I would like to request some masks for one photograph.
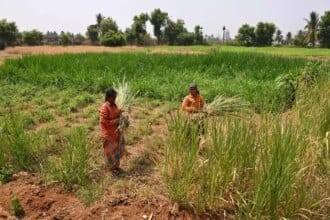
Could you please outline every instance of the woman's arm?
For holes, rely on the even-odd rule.
[[[184,110],[184,111],[192,113],[192,112],[196,112],[196,108],[192,106],[190,106],[190,102],[188,98],[185,98],[182,103],[182,110]]]

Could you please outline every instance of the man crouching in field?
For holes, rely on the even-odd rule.
[[[113,88],[109,88],[106,92],[105,97],[105,101],[101,107],[99,113],[100,118],[99,119],[99,124],[101,132],[101,136],[103,144],[104,154],[106,162],[110,169],[114,174],[118,174],[124,171],[119,168],[120,160],[123,155],[125,151],[124,140],[123,136],[119,128],[120,118],[123,110],[119,109],[115,103],[117,95],[117,92]]]
[[[189,95],[185,97],[182,103],[182,110],[189,113],[196,113],[200,111],[204,106],[204,100],[202,96],[200,94],[196,84],[195,83],[191,83],[189,87]]]

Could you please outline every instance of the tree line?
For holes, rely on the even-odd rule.
[[[19,32],[15,22],[8,22],[6,19],[0,20],[0,49],[4,49],[6,46],[27,45],[31,46],[38,45],[77,45],[86,44],[110,46],[137,45],[145,46],[158,44],[177,45],[191,45],[206,44],[206,39],[203,34],[203,28],[199,25],[195,26],[194,31],[190,32],[185,26],[184,20],[180,19],[174,20],[169,17],[168,13],[155,8],[150,14],[146,13],[142,13],[133,17],[131,26],[124,30],[120,30],[115,20],[110,17],[106,17],[101,14],[97,14],[95,24],[92,24],[87,27],[86,36],[63,31],[59,33],[50,31],[43,33],[37,30]],[[275,24],[267,22],[259,22],[255,27],[248,24],[242,25],[239,29],[236,37],[233,43],[243,46],[260,46],[283,45],[292,45],[302,47],[313,47],[318,46],[330,48],[330,11],[326,11],[321,17],[315,12],[310,13],[309,19],[306,19],[306,25],[303,30],[299,30],[294,37],[290,31],[284,37],[282,31],[275,26]],[[153,27],[154,38],[153,39],[147,31],[147,22],[150,22]]]
[[[295,36],[293,37],[291,32],[288,32],[284,38],[281,29],[276,28],[275,24],[267,22],[259,22],[256,27],[246,24],[242,25],[239,29],[236,38],[237,44],[244,46],[260,46],[283,45],[292,45],[302,47],[313,47],[318,46],[328,48],[330,48],[330,11],[325,11],[324,15],[320,17],[316,12],[310,12],[309,19],[305,19],[306,23],[304,30],[299,30]]]
[[[181,45],[186,45],[203,44],[205,43],[201,26],[197,25],[194,29],[194,32],[189,32],[185,26],[185,22],[181,19],[174,21],[167,15],[169,14],[158,9],[154,9],[150,14],[146,13],[142,13],[133,17],[133,24],[124,31],[120,30],[116,22],[110,17],[105,17],[101,14],[96,15],[96,23],[88,26],[86,34],[93,44],[101,44],[107,46],[120,46],[128,44],[131,45],[145,45],[143,46],[158,44]],[[153,39],[147,31],[147,24],[148,20],[153,25],[153,33],[157,40]]]
[[[15,22],[8,22],[6,19],[0,20],[0,48],[4,49],[6,46],[27,45],[31,46],[38,45],[77,45],[86,44],[110,46],[122,46],[127,44],[132,45],[141,45],[143,46],[161,44],[178,45],[185,45],[204,44],[205,40],[203,36],[202,27],[199,25],[195,26],[194,32],[189,32],[185,26],[185,22],[181,19],[175,21],[170,18],[168,13],[164,12],[159,9],[154,9],[150,14],[146,13],[142,13],[133,17],[133,22],[131,26],[124,31],[120,30],[115,20],[110,17],[106,17],[101,14],[97,14],[95,24],[92,24],[87,27],[86,36],[63,31],[59,34],[56,32],[48,32],[44,34],[37,30],[19,32]],[[152,38],[147,31],[147,24],[148,20],[153,25],[153,32],[156,39]]]

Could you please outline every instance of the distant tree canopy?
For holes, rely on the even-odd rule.
[[[293,42],[295,46],[301,47],[305,47],[307,45],[305,39],[305,32],[303,30],[299,30],[295,36]]]
[[[100,13],[95,16],[95,24],[88,25],[86,33],[88,40],[83,35],[66,32],[59,34],[55,32],[48,32],[43,35],[40,31],[34,30],[20,33],[17,28],[15,22],[8,22],[4,19],[0,21],[0,49],[4,49],[7,46],[13,46],[22,44],[31,45],[39,45],[43,44],[56,45],[80,45],[88,42],[95,45],[116,46],[121,46],[126,44],[143,46],[159,44],[180,45],[190,45],[203,44],[209,42],[220,43],[219,38],[211,37],[204,37],[203,33],[203,29],[200,25],[196,25],[191,33],[186,27],[183,19],[172,20],[167,13],[158,8],[149,13],[142,13],[133,17],[133,23],[123,33],[113,18],[104,16]],[[267,22],[259,22],[255,27],[245,23],[240,27],[236,36],[236,41],[231,42],[232,45],[253,46],[270,46],[274,43],[277,45],[293,45],[301,47],[313,47],[318,46],[330,48],[330,11],[325,11],[324,15],[320,16],[315,12],[311,12],[308,19],[305,19],[306,24],[303,30],[299,30],[293,38],[291,31],[287,33],[284,38],[282,31],[276,28],[275,24]],[[152,38],[147,31],[147,26],[148,20],[153,26],[153,33],[156,38]],[[226,27],[223,27],[224,35],[228,33]]]
[[[152,13],[151,11],[150,21],[153,26],[154,35],[156,36],[158,44],[160,44],[161,43],[164,36],[164,31],[163,29],[165,28],[167,20],[168,20],[168,13],[164,12],[163,12],[159,9],[155,9]]]
[[[63,30],[60,34],[60,44],[64,46],[73,45],[74,36],[75,35],[69,32],[64,32]]]
[[[43,35],[43,44],[52,45],[59,45],[60,38],[57,32],[56,31],[52,32],[53,31],[47,31],[46,34]]]
[[[276,29],[275,25],[272,23],[267,23],[259,22],[257,25],[255,32],[255,45],[258,46],[271,46],[273,41],[273,37]]]
[[[94,44],[100,43],[105,46],[121,46],[126,44],[126,39],[125,34],[120,31],[118,26],[116,22],[110,17],[105,17],[101,14],[100,13],[96,15],[96,24],[88,25],[86,35],[89,37],[90,41]]]
[[[194,29],[195,33],[194,31],[194,36],[195,40],[194,43],[197,44],[204,44],[204,40],[203,33],[202,29],[203,29],[200,25],[196,25]]]
[[[3,19],[4,20],[0,20],[0,49],[2,48],[4,49],[6,45],[10,46],[14,46],[19,33],[15,22],[7,22],[7,20]]]
[[[316,43],[317,39],[318,36],[317,36],[319,24],[319,15],[315,12],[311,12],[310,15],[309,19],[305,19],[306,23],[307,23],[305,27],[306,32],[305,41],[308,45],[309,44],[314,47]]]
[[[41,45],[43,42],[43,33],[35,29],[31,31],[26,31],[22,33],[23,39],[23,43],[27,45],[32,46]]]
[[[275,25],[272,23],[263,22],[259,22],[256,28],[247,24],[242,25],[239,30],[237,35],[236,38],[239,44],[243,46],[268,46],[272,45],[273,41],[273,37],[276,29]]]
[[[321,47],[325,47],[330,48],[330,11],[325,11],[324,15],[320,17],[316,12],[311,12],[308,19],[305,19],[306,23],[304,30],[299,30],[293,39],[291,31],[287,33],[285,40],[279,28],[276,32],[276,26],[272,23],[264,22],[259,22],[256,27],[250,26],[249,24],[245,24],[240,27],[237,34],[236,39],[239,44],[243,46],[271,46],[274,41],[278,44],[294,45],[300,47],[307,47],[305,46],[314,47],[320,45]],[[275,31],[276,33],[275,38],[274,37]]]
[[[86,35],[88,36],[92,43],[94,43],[94,44],[98,42],[99,38],[99,26],[94,24],[95,25],[89,25],[87,28],[87,30]]]
[[[323,47],[330,48],[330,11],[326,11],[324,15],[321,17],[319,25],[319,32],[318,37],[320,42],[320,46]]]
[[[243,46],[253,46],[255,43],[255,27],[251,26],[247,24],[245,24],[241,26],[238,31],[238,35],[236,37],[237,41]]]
[[[101,36],[101,44],[105,46],[122,46],[126,44],[126,39],[124,33],[118,32],[109,31]]]
[[[288,32],[286,36],[285,43],[287,45],[291,45],[293,42],[292,37],[292,33],[290,32]]]
[[[174,21],[169,18],[168,13],[164,12],[159,9],[155,9],[150,13],[150,17],[148,13],[142,13],[133,17],[133,24],[123,32],[119,28],[115,21],[111,18],[107,18],[100,14],[96,14],[96,24],[88,25],[86,34],[92,43],[96,44],[100,43],[107,46],[119,46],[127,43],[131,45],[135,44],[138,45],[155,45],[155,40],[151,38],[147,31],[147,24],[148,20],[153,26],[153,32],[158,44],[166,43],[172,45],[183,45],[204,44],[204,38],[201,25],[195,26],[194,32],[189,32],[184,25],[184,21],[180,19]]]
[[[283,37],[282,32],[279,28],[276,32],[275,41],[277,44],[283,44]]]
[[[141,13],[140,15],[134,16],[133,21],[133,23],[131,27],[132,32],[134,36],[135,40],[138,45],[143,45],[144,43],[143,39],[147,33],[146,24],[149,19],[149,15],[146,13]]]
[[[83,44],[86,39],[82,34],[79,33],[73,36],[73,44],[75,45],[79,45]]]
[[[109,17],[107,18],[103,18],[99,26],[99,30],[100,36],[104,35],[110,32],[117,33],[119,30],[117,23],[111,18]]]
[[[176,44],[180,45],[181,39],[179,41],[178,37],[180,34],[189,32],[188,31],[184,26],[184,21],[180,19],[179,19],[175,22],[169,19],[168,18],[164,33],[166,40],[170,45],[174,45]]]

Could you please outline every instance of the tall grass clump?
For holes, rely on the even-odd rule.
[[[0,161],[2,167],[6,167],[11,169],[15,172],[23,170],[26,171],[32,171],[36,170],[39,166],[42,158],[40,154],[41,144],[42,143],[41,136],[33,132],[26,129],[26,123],[25,119],[22,115],[11,113],[3,118],[3,122],[1,126],[0,137],[1,142],[0,147],[1,152]]]
[[[182,204],[189,205],[189,195],[192,191],[193,185],[196,179],[196,169],[198,165],[198,157],[199,137],[198,124],[188,120],[179,114],[174,114],[171,118],[171,122],[169,125],[169,129],[171,133],[168,142],[168,147],[165,152],[164,173],[164,177],[167,183],[168,188],[171,198],[182,203]]]
[[[75,188],[81,186],[87,185],[89,181],[90,163],[90,147],[87,140],[86,135],[87,135],[85,130],[81,128],[75,128],[66,139],[67,144],[63,153],[59,157],[51,158],[48,164],[45,168],[45,175],[48,180],[63,183],[66,188],[70,190]]]
[[[251,216],[266,216],[272,219],[278,219],[278,217],[290,217],[298,214],[300,206],[304,199],[305,194],[299,190],[308,190],[302,181],[304,174],[304,163],[302,163],[305,158],[305,153],[307,146],[307,142],[303,133],[295,126],[290,122],[284,122],[277,118],[271,120],[265,119],[258,134],[260,148],[259,161],[258,166],[256,170],[254,183],[255,187],[253,194],[252,207],[248,214]]]
[[[184,205],[188,205],[200,213],[207,212],[223,213],[223,209],[229,212],[234,212],[240,218],[244,219],[263,218],[270,219],[306,217],[313,218],[326,215],[327,202],[329,198],[325,184],[327,177],[320,177],[318,171],[318,156],[311,156],[311,151],[321,155],[318,142],[305,130],[302,122],[293,118],[284,118],[280,116],[266,115],[256,118],[242,118],[226,116],[220,118],[214,117],[196,125],[193,121],[183,116],[174,118],[169,121],[169,139],[166,151],[164,166],[164,175],[170,197]],[[201,132],[200,126],[202,123],[206,132]]]
[[[213,211],[219,209],[223,205],[229,207],[233,205],[231,199],[236,193],[231,190],[235,190],[238,192],[242,191],[249,187],[249,183],[255,167],[258,148],[256,142],[256,131],[253,124],[247,121],[243,121],[236,118],[227,117],[215,121],[210,119],[206,124],[207,126],[205,138],[206,138],[206,145],[200,154],[200,161],[202,161],[197,171],[199,177],[196,182],[195,189],[197,193],[193,199],[196,203],[196,207],[198,211]]]

